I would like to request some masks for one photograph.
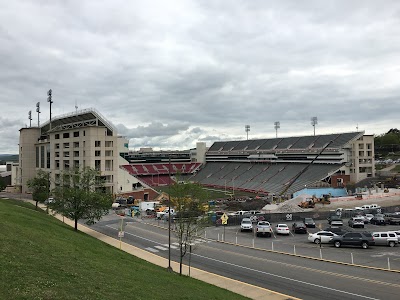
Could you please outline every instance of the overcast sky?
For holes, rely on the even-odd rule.
[[[118,128],[120,134],[130,138],[130,148],[151,147],[157,149],[186,149],[194,147],[197,141],[205,141],[209,147],[216,140],[246,139],[245,124],[250,125],[249,139],[275,137],[274,121],[280,121],[279,137],[312,135],[311,117],[317,117],[316,134],[364,130],[368,134],[381,134],[395,127],[399,128],[400,64],[400,1],[248,1],[205,1],[115,1],[70,1],[40,0],[12,1],[0,0],[0,153],[18,153],[19,128],[29,126],[28,113],[32,109],[32,125],[37,126],[36,102],[41,102],[40,123],[49,120],[49,105],[46,101],[48,88],[53,90],[53,116],[75,111],[75,104],[80,109],[94,107]]]

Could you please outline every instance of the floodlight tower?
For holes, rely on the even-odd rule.
[[[47,102],[49,102],[50,106],[50,119],[49,128],[51,131],[51,118],[52,116],[51,109],[53,101],[52,100],[52,89],[49,89],[48,93],[47,91],[48,99],[47,97]]]
[[[38,114],[38,128],[40,124],[39,116],[41,112],[40,111],[40,102],[37,102],[36,107],[36,111]]]
[[[281,122],[278,121],[274,122],[274,127],[276,131],[276,139],[278,136],[278,130],[280,127],[280,123]]]
[[[311,124],[314,128],[314,137],[315,135],[315,125],[319,124],[318,123],[318,121],[317,117],[312,117],[311,120]]]
[[[30,121],[30,126],[28,127],[31,127],[32,116],[32,112],[31,109],[28,113],[28,118]]]
[[[245,125],[245,131],[247,135],[247,141],[248,139],[248,133],[250,130],[250,125]]]

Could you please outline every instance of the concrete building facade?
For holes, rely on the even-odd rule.
[[[27,184],[28,180],[36,175],[37,170],[41,169],[49,172],[50,184],[51,189],[56,186],[63,171],[75,168],[91,167],[99,171],[105,182],[106,189],[113,194],[120,192],[130,192],[137,181],[135,177],[131,176],[119,168],[119,164],[128,163],[119,154],[128,151],[128,141],[125,137],[119,136],[114,126],[110,123],[98,112],[91,108],[72,113],[58,116],[46,122],[40,127],[22,128],[20,132],[20,140],[19,149],[20,153],[18,175],[22,193],[29,192]]]

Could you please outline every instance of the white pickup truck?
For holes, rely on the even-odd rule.
[[[165,210],[161,212],[157,212],[156,216],[158,220],[159,219],[163,219],[165,217],[163,216],[168,216],[169,212],[169,209],[165,209]],[[175,210],[171,208],[171,216],[173,216],[175,212]]]
[[[264,235],[270,237],[271,237],[272,233],[272,229],[270,223],[267,221],[259,221],[257,224],[255,229],[257,237],[258,236]]]

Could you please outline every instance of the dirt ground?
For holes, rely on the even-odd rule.
[[[363,193],[363,199],[357,200],[354,196],[335,198],[331,198],[331,204],[322,206],[324,205],[317,204],[315,210],[329,210],[339,208],[352,208],[361,206],[365,204],[377,204],[383,207],[393,206],[400,205],[400,189],[389,189],[389,193],[378,192],[378,194],[374,191],[370,196],[368,192]]]

